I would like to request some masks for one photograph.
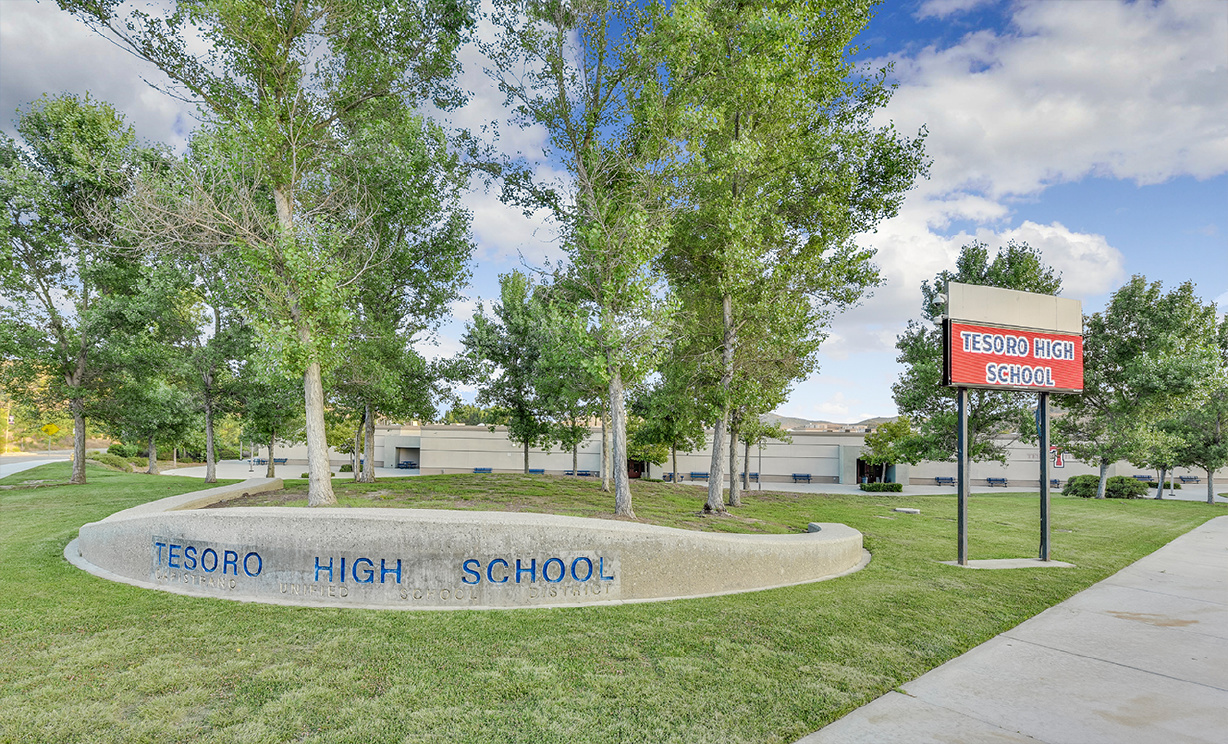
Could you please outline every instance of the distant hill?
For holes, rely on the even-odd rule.
[[[849,423],[871,427],[876,427],[884,422],[893,421],[896,417],[875,417],[856,422],[832,422],[824,420],[811,420],[802,418],[782,416],[775,413],[769,413],[761,416],[762,421],[767,424],[779,423],[780,427],[786,430],[803,428],[811,424],[826,423]]]

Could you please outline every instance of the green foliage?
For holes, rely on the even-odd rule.
[[[132,189],[134,179],[158,159],[156,153],[137,146],[135,134],[113,107],[90,99],[65,95],[40,99],[19,115],[17,127],[22,143],[0,135],[0,197],[4,205],[4,218],[0,222],[0,355],[14,363],[0,364],[0,386],[20,402],[38,409],[67,408],[78,431],[85,432],[85,418],[98,400],[105,399],[105,370],[123,362],[115,359],[108,341],[117,332],[147,319],[130,317],[125,301],[139,277],[140,267],[126,250],[114,224],[115,214]],[[75,441],[73,482],[84,482],[84,438]]]
[[[132,444],[115,443],[109,446],[107,452],[112,455],[122,458],[127,458],[136,456],[142,449],[136,445]]]
[[[487,424],[500,425],[505,425],[505,413],[499,408],[483,408],[475,405],[463,403],[455,403],[439,421],[445,424],[462,424],[470,426],[487,425]]]
[[[860,483],[858,489],[868,492],[902,492],[903,484],[899,483]]]
[[[132,464],[127,458],[136,454],[136,448],[132,447],[132,455],[125,455],[112,451],[119,447],[124,448],[126,452],[127,445],[112,445],[107,452],[94,452],[88,454],[87,459],[101,463],[115,469],[125,472],[132,472],[133,468]]]
[[[1065,396],[1060,404],[1065,414],[1054,419],[1054,441],[1079,460],[1103,465],[1125,458],[1151,465],[1170,465],[1177,461],[1181,438],[1174,432],[1165,432],[1159,423],[1175,411],[1201,411],[1216,381],[1223,378],[1216,370],[1223,353],[1216,351],[1215,305],[1202,305],[1189,281],[1166,293],[1159,282],[1150,283],[1137,275],[1114,293],[1106,309],[1084,319],[1084,390],[1081,396]],[[1205,421],[1209,424],[1217,417],[1212,413]]]
[[[1133,499],[1141,497],[1147,493],[1148,484],[1127,476],[1114,476],[1107,479],[1105,497],[1116,499]],[[1079,475],[1069,479],[1062,489],[1062,494],[1066,496],[1074,496],[1082,498],[1091,498],[1096,497],[1099,485],[1099,477],[1095,475]]]
[[[911,423],[907,416],[900,416],[894,420],[885,422],[865,436],[861,457],[867,463],[880,466],[880,478],[884,476],[886,466],[902,462],[915,464],[920,460],[916,452],[914,436],[911,427]]]
[[[991,258],[987,244],[975,242],[962,247],[954,271],[943,270],[932,281],[922,281],[921,321],[911,320],[895,344],[900,353],[896,360],[906,367],[891,390],[901,416],[908,416],[916,425],[916,434],[900,445],[900,450],[907,453],[911,463],[921,460],[949,461],[955,458],[957,433],[956,389],[942,386],[942,338],[941,319],[947,307],[939,298],[949,282],[988,286],[1052,295],[1060,293],[1061,277],[1045,263],[1039,251],[1027,245],[1010,242]],[[1007,431],[1021,431],[1023,421],[1030,418],[1034,396],[1022,393],[987,390],[969,390],[968,434],[970,459],[977,462],[992,461],[1005,462],[1006,449],[994,439]]]

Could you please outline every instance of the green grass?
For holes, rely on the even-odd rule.
[[[0,741],[7,742],[770,742],[790,742],[1086,587],[1225,510],[1193,502],[1053,500],[1053,557],[1079,565],[1071,570],[968,571],[938,563],[954,558],[955,504],[953,496],[748,494],[747,505],[733,518],[699,517],[702,490],[661,484],[635,484],[635,511],[645,521],[706,529],[798,531],[809,521],[841,521],[862,531],[874,561],[859,574],[816,584],[724,597],[611,607],[479,612],[407,612],[278,607],[168,594],[100,580],[65,563],[61,551],[80,525],[138,503],[204,487],[200,480],[89,470],[90,485],[0,490]],[[598,516],[609,513],[608,499],[591,481],[513,476],[448,476],[338,488],[344,503],[539,510]],[[971,500],[970,549],[973,558],[1027,557],[1036,550],[1037,504],[1035,497],[996,494]],[[68,478],[64,462],[12,476],[3,483]],[[919,517],[891,513],[896,505],[920,507]]]

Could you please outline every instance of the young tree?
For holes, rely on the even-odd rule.
[[[1101,467],[1097,498],[1103,498],[1108,466],[1121,459],[1135,459],[1154,436],[1155,426],[1176,408],[1197,408],[1206,396],[1208,382],[1216,378],[1215,305],[1203,306],[1189,281],[1166,294],[1159,282],[1149,283],[1138,274],[1114,294],[1105,310],[1084,318],[1084,394],[1065,397],[1060,404],[1065,414],[1054,420],[1054,441],[1076,458]]]
[[[914,435],[901,445],[915,460],[951,461],[957,450],[956,390],[942,386],[942,321],[947,305],[939,298],[949,281],[1053,295],[1060,293],[1061,276],[1045,263],[1039,252],[1026,244],[1007,243],[991,260],[987,244],[976,242],[963,247],[956,262],[956,271],[941,271],[932,282],[922,281],[922,321],[910,321],[905,331],[897,338],[898,361],[906,367],[892,389],[900,415],[908,417],[917,427]],[[969,390],[968,452],[970,461],[1005,461],[1007,449],[995,440],[1007,432],[1019,430],[1021,421],[1032,418],[1032,398],[1026,394],[988,390]]]
[[[911,423],[906,416],[899,416],[895,420],[885,422],[877,427],[875,431],[867,434],[864,439],[865,445],[862,451],[862,459],[868,463],[879,466],[879,481],[885,479],[885,471],[887,466],[903,462],[914,464],[919,461],[903,445],[912,436]]]
[[[548,413],[537,388],[539,363],[544,338],[541,329],[545,312],[529,278],[518,270],[500,277],[501,301],[493,306],[493,317],[486,315],[481,306],[466,330],[463,342],[477,369],[476,378],[482,386],[477,396],[479,405],[493,405],[505,412],[509,438],[524,447],[523,471],[529,473],[529,448],[545,443],[550,431]]]
[[[16,127],[24,143],[0,138],[0,194],[6,211],[0,227],[0,336],[8,340],[6,357],[20,362],[0,367],[6,390],[31,390],[34,378],[45,380],[50,398],[66,403],[73,419],[74,449],[72,483],[85,483],[85,421],[108,362],[105,341],[128,321],[123,307],[143,269],[123,251],[115,251],[118,236],[109,223],[119,204],[129,193],[136,174],[158,159],[155,153],[138,146],[134,132],[110,105],[67,95],[39,100],[20,116]]]
[[[381,0],[273,0],[257,3],[240,0],[182,0],[169,11],[125,10],[119,0],[58,0],[60,6],[168,75],[183,96],[198,101],[211,133],[207,170],[183,174],[193,197],[187,200],[153,198],[139,229],[181,249],[221,251],[234,264],[233,279],[241,283],[251,319],[265,346],[279,351],[286,366],[302,376],[310,478],[308,501],[311,506],[334,503],[328,464],[322,374],[337,358],[330,338],[344,331],[355,281],[385,260],[387,246],[363,236],[369,217],[366,205],[370,188],[357,178],[361,160],[355,158],[401,136],[400,128],[419,119],[412,111],[426,101],[447,110],[464,99],[451,82],[457,70],[455,49],[473,26],[472,5],[466,0],[429,0],[388,3]],[[194,54],[196,34],[206,41],[203,54]],[[182,237],[183,222],[191,223],[191,238]]]
[[[686,309],[704,313],[705,326],[721,330],[717,344],[719,379],[714,397],[717,409],[706,511],[721,511],[730,418],[737,408],[738,346],[749,340],[756,317],[770,318],[759,327],[775,332],[777,321],[804,330],[800,357],[813,352],[831,315],[857,300],[878,279],[869,250],[858,247],[853,238],[896,212],[906,191],[925,167],[921,136],[910,140],[872,122],[873,113],[890,98],[884,72],[867,78],[854,64],[851,42],[870,19],[867,8],[859,4],[823,6],[802,2],[767,3],[691,0],[675,3],[652,37],[645,68],[657,74],[656,94],[644,95],[650,111],[668,142],[677,143],[674,202],[682,206],[663,264]],[[774,305],[783,296],[791,301]]]

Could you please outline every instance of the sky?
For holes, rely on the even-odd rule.
[[[910,318],[920,318],[920,283],[953,266],[961,246],[980,240],[995,249],[1013,240],[1034,246],[1063,276],[1063,296],[1081,300],[1085,314],[1102,310],[1113,291],[1136,273],[1170,288],[1191,280],[1200,298],[1228,310],[1228,0],[1159,2],[1107,0],[886,0],[857,40],[859,60],[875,68],[888,65],[897,89],[878,119],[908,134],[925,127],[931,175],[912,189],[898,215],[857,240],[872,249],[884,283],[859,305],[836,319],[821,352],[820,371],[796,385],[778,414],[846,423],[896,413],[890,389],[900,372],[893,343]],[[160,73],[101,38],[45,0],[0,0],[0,125],[11,137],[16,111],[45,93],[87,94],[115,105],[143,138],[181,149],[197,123],[192,107],[149,87],[164,81]],[[474,279],[427,354],[451,356],[477,303],[497,297],[498,275],[516,268],[537,268],[562,258],[554,230],[544,218],[530,220],[478,186],[465,200],[473,215]],[[451,116],[454,124],[471,128],[506,119],[502,97],[484,75],[481,56],[472,48],[464,50],[462,86],[473,94],[469,104]],[[502,125],[497,145],[508,154],[523,153],[536,163],[540,178],[561,175],[541,155],[544,131]]]

